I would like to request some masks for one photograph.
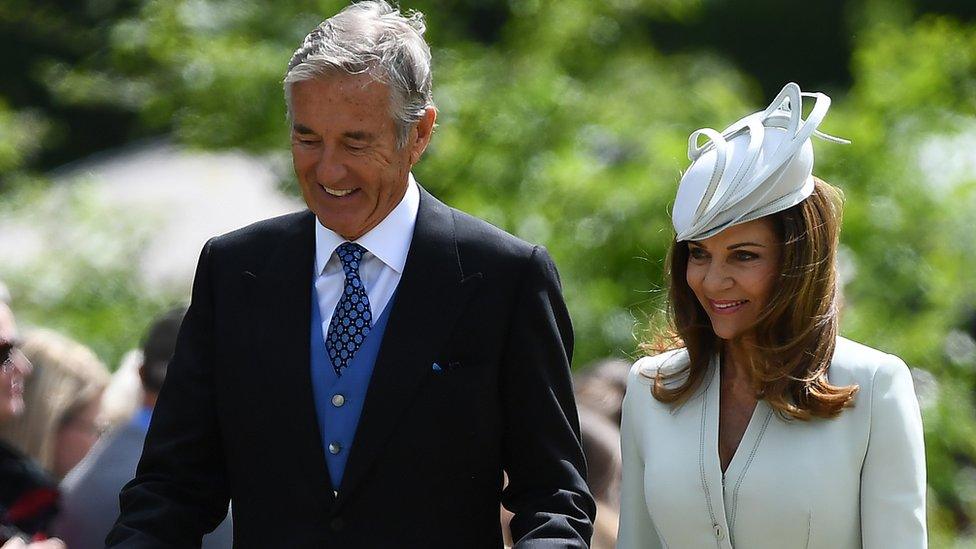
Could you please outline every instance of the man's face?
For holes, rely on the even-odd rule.
[[[0,424],[18,415],[23,411],[24,405],[23,395],[25,378],[31,373],[31,364],[20,350],[17,329],[12,312],[5,304],[0,303]]]
[[[411,167],[420,157],[429,141],[436,113],[431,107],[427,115],[411,129],[407,142],[401,150],[396,147],[396,127],[390,112],[389,87],[365,75],[337,75],[295,83],[291,89],[293,123],[292,132],[292,148],[294,167],[306,204],[323,225],[349,240],[357,239],[381,222],[396,206],[404,196]]]

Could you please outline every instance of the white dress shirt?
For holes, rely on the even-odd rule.
[[[360,264],[360,276],[368,296],[373,322],[377,320],[389,303],[401,278],[411,242],[419,208],[420,196],[418,185],[410,174],[406,193],[397,206],[376,226],[354,242],[367,249]],[[346,239],[326,227],[316,218],[315,237],[315,284],[322,321],[322,336],[327,337],[329,324],[344,287],[345,277],[341,263],[335,251]]]
[[[679,368],[689,361],[684,349],[638,360],[631,372],[624,401],[621,437],[623,470],[618,549],[922,549],[926,548],[925,462],[922,426],[910,372],[901,359],[839,337],[827,377],[835,385],[857,384],[860,388],[853,406],[832,419],[782,420],[765,401],[760,401],[725,474],[721,471],[718,448],[720,382],[718,360],[715,356],[701,386],[683,405],[674,406],[656,401],[651,392],[652,379],[659,369]]]

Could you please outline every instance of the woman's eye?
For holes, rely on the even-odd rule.
[[[759,257],[755,254],[750,252],[740,251],[735,253],[735,258],[739,261],[748,261]]]
[[[706,259],[708,255],[706,251],[700,248],[691,248],[689,252],[690,258],[694,260],[702,260]]]

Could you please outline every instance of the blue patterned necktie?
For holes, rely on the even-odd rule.
[[[337,248],[336,253],[341,261],[345,276],[344,288],[331,319],[326,340],[326,347],[336,374],[341,377],[343,369],[352,361],[355,354],[362,345],[371,328],[372,315],[368,298],[359,273],[360,264],[366,249],[357,244],[346,241]]]

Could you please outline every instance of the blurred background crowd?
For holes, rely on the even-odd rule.
[[[440,110],[438,131],[415,173],[419,182],[445,201],[549,249],[559,267],[576,334],[574,365],[592,490],[602,503],[597,537],[612,540],[619,465],[617,433],[623,377],[641,342],[662,323],[664,255],[672,236],[668,213],[692,129],[727,126],[741,114],[763,107],[788,80],[835,98],[823,131],[853,140],[850,146],[818,147],[817,175],[846,192],[840,268],[844,288],[843,335],[903,357],[913,370],[925,426],[929,489],[928,516],[932,547],[976,547],[976,178],[976,4],[968,0],[604,0],[415,0],[400,4],[426,13],[434,61],[434,96]],[[29,510],[46,522],[52,491],[69,503],[75,466],[143,419],[149,406],[139,374],[152,321],[186,300],[197,253],[207,237],[302,206],[290,167],[281,80],[291,50],[314,25],[346,4],[337,0],[5,0],[0,5],[0,275],[22,336],[3,375],[23,377],[24,411],[0,418],[1,444],[29,458],[30,474],[39,491]]]

